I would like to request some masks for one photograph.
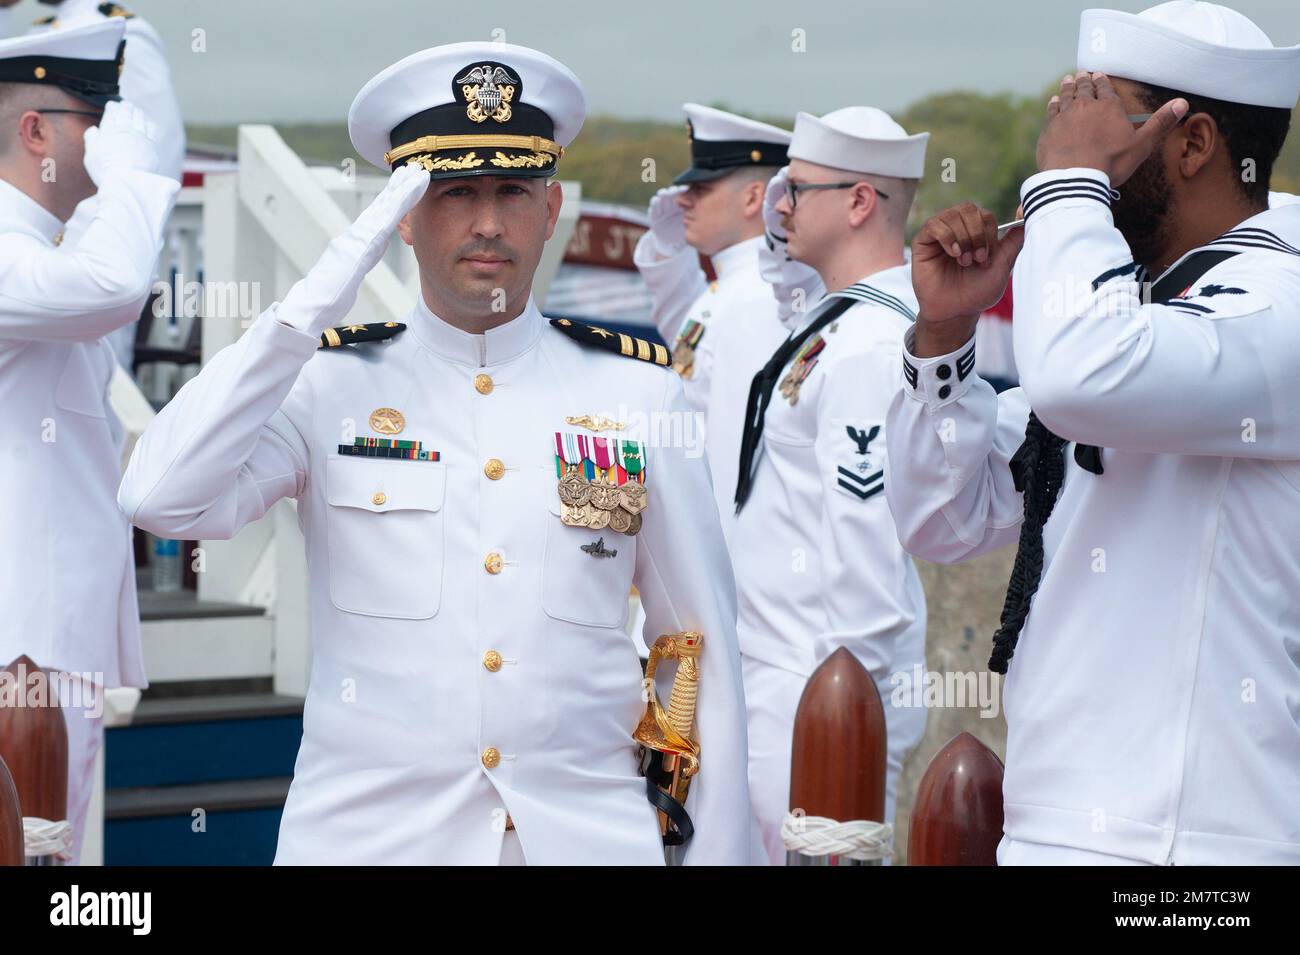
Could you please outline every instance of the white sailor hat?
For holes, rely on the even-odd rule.
[[[683,107],[686,117],[691,149],[691,166],[673,179],[676,185],[715,179],[746,166],[784,166],[788,163],[787,150],[792,134],[787,130],[718,109],[687,102]]]
[[[482,175],[553,176],[558,159],[580,130],[585,116],[585,94],[579,79],[566,67],[547,55],[522,46],[490,42],[465,42],[434,47],[408,56],[371,79],[356,96],[348,115],[349,135],[358,154],[381,168],[419,162],[437,179]]]
[[[120,98],[118,85],[123,63],[125,22],[124,18],[111,18],[62,29],[0,40],[0,83],[26,83],[56,87],[92,105],[101,107]]]
[[[1098,72],[1182,92],[1240,104],[1291,109],[1300,95],[1300,46],[1275,48],[1266,34],[1247,17],[1227,7],[1195,0],[1173,0],[1134,14],[1106,9],[1087,9],[1081,15],[1077,60],[1078,69]]]
[[[834,111],[819,118],[803,111],[797,115],[789,151],[790,158],[848,171],[907,179],[921,179],[929,132],[910,135],[886,113],[873,107],[855,106]]]

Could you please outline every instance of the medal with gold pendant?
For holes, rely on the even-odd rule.
[[[705,330],[705,326],[696,320],[688,319],[684,323],[674,343],[672,354],[672,368],[683,380],[692,378],[696,350]]]
[[[779,390],[792,407],[797,403],[801,386],[815,366],[818,356],[825,346],[825,340],[818,334],[811,339],[796,353],[789,370],[779,383]]]
[[[587,527],[586,506],[590,498],[590,487],[582,468],[582,458],[578,450],[575,435],[555,432],[555,453],[557,472],[559,479],[557,490],[561,505],[561,520],[566,526]]]
[[[648,504],[648,493],[646,485],[645,448],[640,442],[623,440],[616,443],[616,474],[622,478],[619,487],[617,517],[611,515],[611,528],[629,536],[636,536],[642,525],[642,513]]]
[[[615,460],[610,448],[612,442],[608,439],[594,438],[588,441],[585,448],[595,472],[590,484],[590,499],[588,505],[589,528],[602,529],[611,525],[611,514],[618,506],[620,495],[616,477],[609,476]]]
[[[590,500],[591,486],[578,468],[571,468],[564,471],[558,486],[558,491],[561,503],[576,508],[580,508]]]
[[[620,506],[610,512],[609,528],[617,532],[627,534],[632,526],[633,515]]]

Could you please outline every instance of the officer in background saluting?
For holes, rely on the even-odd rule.
[[[180,181],[186,146],[185,132],[162,39],[155,28],[144,19],[120,4],[95,0],[39,0],[43,4],[55,8],[56,14],[36,20],[34,31],[60,30],[108,18],[124,20],[129,54],[124,64],[120,82],[124,96],[143,110],[158,131],[159,173]]]
[[[682,376],[688,401],[703,414],[710,469],[725,536],[730,537],[734,522],[735,467],[750,381],[788,333],[778,318],[777,302],[759,267],[764,244],[762,208],[768,180],[787,163],[789,131],[717,109],[685,103],[692,164],[650,201],[651,229],[638,241],[633,259],[652,296],[655,325],[671,347],[674,369]],[[699,263],[699,252],[709,256],[717,278],[709,283]]]
[[[546,324],[530,294],[533,273],[561,209],[555,162],[582,125],[586,97],[575,75],[545,54],[503,43],[460,43],[415,53],[371,79],[352,104],[348,127],[359,154],[395,171],[386,189],[306,276],[180,391],[141,438],[122,484],[119,501],[137,525],[171,537],[228,538],[283,497],[295,497],[308,551],[314,654],[301,748],[280,831],[277,863],[663,864],[660,824],[638,771],[634,733],[645,705],[638,655],[624,630],[630,587],[639,587],[649,635],[703,633],[695,727],[702,761],[685,806],[694,824],[687,863],[744,863],[749,846],[743,697],[734,629],[734,588],[704,460],[680,442],[658,441],[650,426],[690,414],[664,346],[564,321]],[[422,292],[405,324],[339,327],[395,226],[418,257]]]
[[[97,0],[39,0],[57,12],[35,21],[33,31],[55,31],[112,18],[123,20],[126,26],[127,53],[120,81],[123,96],[140,108],[155,126],[159,159],[157,172],[180,182],[186,149],[185,131],[162,40],[152,25],[119,4]],[[137,327],[131,324],[114,331],[108,338],[119,363],[129,372],[133,370],[133,358]],[[95,213],[93,199],[79,209],[68,225],[68,237],[74,240]]]
[[[143,113],[118,99],[118,74],[124,23],[118,19],[0,42],[0,409],[0,607],[0,664],[26,654],[44,669],[94,674],[78,699],[63,699],[69,742],[68,817],[74,832],[71,855],[78,857],[103,728],[101,691],[108,688],[145,686],[129,528],[113,498],[121,474],[117,448],[121,430],[106,397],[115,359],[103,336],[135,319],[148,294],[165,224],[180,184],[155,172],[159,158]],[[79,237],[62,241],[65,223],[81,201],[97,192],[96,212]]]
[[[1008,735],[1000,864],[1295,864],[1300,862],[1300,657],[1296,646],[1300,549],[1300,206],[1269,202],[1269,178],[1300,90],[1300,47],[1279,48],[1247,17],[1220,5],[1178,0],[1135,14],[1094,8],[1081,15],[1077,74],[1064,78],[1036,147],[1039,171],[1021,186],[1026,227],[998,240],[994,215],[967,203],[931,218],[913,240],[913,274],[921,314],[903,352],[903,380],[887,419],[893,445],[885,486],[906,547],[926,559],[951,563],[1020,541],[990,668],[1008,674],[1004,691]],[[1001,296],[1014,260],[1015,357],[1023,387],[998,394],[973,371],[973,331],[979,312]]]

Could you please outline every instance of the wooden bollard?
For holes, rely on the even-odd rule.
[[[58,822],[67,818],[68,752],[67,728],[51,676],[25,655],[4,668],[4,691],[0,693],[0,757],[9,767],[24,815]]]
[[[4,761],[0,758],[0,866],[23,866],[25,861],[24,837],[21,810],[17,791],[12,777]]]
[[[884,821],[887,737],[885,716],[879,692],[869,673],[849,650],[841,646],[811,674],[798,704],[793,731],[790,796],[790,812],[805,817],[823,817],[841,822]],[[833,854],[817,856],[790,850],[786,864],[805,865],[860,864],[856,860]]]
[[[992,750],[969,733],[962,732],[944,745],[931,761],[917,787],[909,829],[908,864],[935,866],[996,866],[996,850],[1003,833],[1003,809],[1002,794],[1003,764]]]

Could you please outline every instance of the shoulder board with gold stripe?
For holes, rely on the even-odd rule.
[[[386,340],[394,337],[406,329],[406,324],[394,322],[367,324],[353,324],[326,329],[320,337],[320,347],[331,348],[360,343]]]
[[[118,4],[105,2],[99,5],[98,10],[104,17],[112,17],[133,18],[134,15]]]
[[[635,358],[667,367],[671,362],[667,347],[637,337],[591,325],[575,323],[567,319],[551,319],[550,324],[571,338],[581,343],[598,347],[626,357]]]

